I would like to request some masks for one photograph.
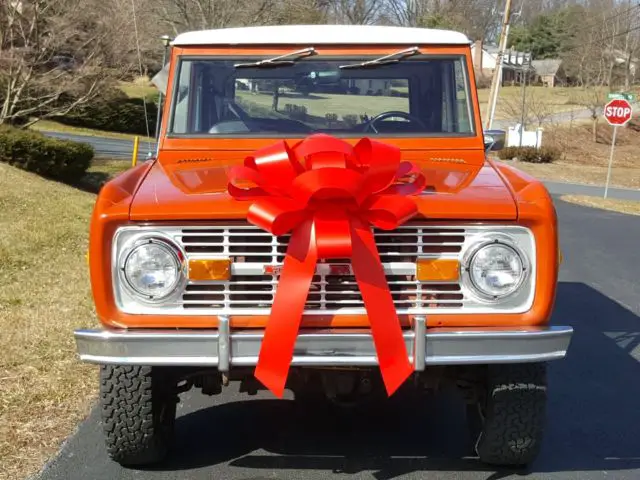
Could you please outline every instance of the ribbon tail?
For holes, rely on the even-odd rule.
[[[254,375],[260,382],[279,398],[283,396],[289,369],[305,305],[315,271],[317,260],[317,250],[314,237],[312,220],[309,219],[296,228],[292,233],[276,291]]]
[[[374,237],[370,227],[358,219],[352,219],[351,224],[352,242],[352,266],[365,306],[369,319],[382,377],[389,397],[401,386],[414,370],[409,358],[399,321],[378,252]]]

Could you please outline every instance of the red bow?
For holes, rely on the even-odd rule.
[[[245,160],[244,165],[231,168],[228,191],[237,200],[253,200],[246,217],[249,222],[277,236],[292,231],[255,372],[256,377],[278,397],[282,397],[303,312],[318,259],[349,258],[368,314],[380,368],[387,392],[390,396],[413,371],[404,342],[401,328],[379,256],[371,226],[392,231],[417,213],[417,206],[409,196],[421,192],[425,185],[424,176],[411,162],[400,162],[400,150],[395,147],[367,139],[360,140],[354,147],[344,141],[318,133],[307,138],[291,148],[283,141],[261,149]],[[241,188],[241,183],[252,183],[253,187]]]

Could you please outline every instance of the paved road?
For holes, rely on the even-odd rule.
[[[87,143],[93,146],[97,157],[131,160],[133,149],[133,141],[123,139],[82,135],[47,131],[43,131],[44,134],[50,136],[82,143]],[[139,147],[138,160],[142,160],[146,158],[149,151],[155,153],[156,147],[155,143],[140,140]]]
[[[563,195],[567,194],[578,195],[582,195],[602,197],[604,192],[604,187],[584,184],[574,184],[561,182],[545,181],[543,182],[552,195]],[[608,198],[640,201],[640,190],[627,188],[609,188],[608,194]]]
[[[233,387],[218,398],[186,393],[180,407],[177,428],[177,444],[172,461],[151,470],[123,469],[107,459],[103,447],[98,414],[95,410],[65,445],[59,457],[48,466],[38,480],[172,480],[176,479],[291,480],[341,479],[415,480],[424,478],[450,480],[493,480],[506,478],[555,479],[640,479],[640,284],[637,280],[640,261],[637,245],[640,234],[640,218],[579,207],[558,201],[562,246],[565,256],[553,322],[574,325],[576,333],[567,358],[550,365],[550,399],[546,437],[541,456],[529,472],[496,471],[464,457],[466,433],[458,400],[441,395],[427,402],[400,404],[398,399],[382,406],[378,416],[358,415],[347,424],[326,416],[297,417],[287,400],[273,400],[266,394],[255,397],[240,396]]]
[[[591,118],[591,111],[587,109],[577,109],[575,110],[555,113],[550,115],[545,123],[551,123],[555,124],[562,123],[569,123],[567,122],[582,120]],[[520,123],[520,118],[514,118],[509,120],[494,120],[492,128],[507,130],[509,126],[513,126],[518,123]],[[602,108],[598,108],[598,114],[602,114]],[[532,128],[530,124],[526,128]]]

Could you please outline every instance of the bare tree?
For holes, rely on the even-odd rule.
[[[243,25],[258,25],[263,24],[271,20],[272,11],[278,10],[279,2],[275,0],[155,0],[148,1],[148,7],[161,23],[170,29],[175,36],[183,31],[222,28]]]
[[[489,36],[493,28],[499,24],[499,15],[496,15],[496,5],[502,2],[495,0],[451,0],[447,1],[437,0],[386,0],[385,5],[386,16],[395,24],[414,27],[441,27],[461,30],[471,37],[477,39],[483,39]]]
[[[543,97],[534,90],[530,90],[525,96],[524,107],[524,116],[525,126],[534,125],[539,128],[552,120],[554,113],[554,105],[544,101]],[[506,98],[500,100],[500,108],[510,121],[521,121],[523,110],[523,101],[519,98],[512,99]]]
[[[636,5],[632,6],[631,0],[626,1],[624,7],[625,8],[622,31],[624,36],[623,41],[624,75],[624,86],[625,90],[629,90],[635,78],[635,65],[633,62],[634,57],[636,56],[640,47],[640,31],[636,28],[640,22],[640,6]]]
[[[31,117],[42,118],[63,115],[96,97],[103,87],[121,76],[128,68],[121,63],[123,52],[120,48],[118,31],[122,28],[117,17],[111,16],[106,6],[90,0],[91,8],[78,8],[77,2],[72,0],[4,0],[0,5],[0,123],[23,123]]]
[[[592,122],[592,138],[593,142],[597,142],[597,133],[598,121],[601,114],[602,107],[605,101],[605,89],[600,85],[594,85],[592,84],[583,89],[572,98],[572,103],[582,106],[589,111]]]
[[[267,21],[271,24],[309,24],[328,23],[331,13],[333,0],[278,0],[270,9]]]
[[[573,45],[564,54],[565,67],[581,88],[572,95],[571,102],[588,110],[592,121],[592,138],[596,143],[598,122],[605,99],[605,92],[614,82],[614,70],[617,64],[619,42],[623,33],[623,18],[628,12],[619,9],[616,2],[612,0],[593,0],[587,7],[575,12],[574,23],[580,27],[574,30]]]
[[[427,16],[430,11],[431,0],[388,0],[386,6],[387,14],[393,23],[400,25],[414,27],[422,26],[422,22]]]
[[[376,23],[382,10],[383,4],[383,0],[331,0],[331,5],[335,19],[340,23],[360,24],[363,25]]]

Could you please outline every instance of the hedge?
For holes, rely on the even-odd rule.
[[[559,159],[561,155],[561,153],[558,149],[550,147],[541,147],[539,150],[534,147],[506,147],[503,149],[498,151],[498,157],[502,160],[511,160],[516,159],[519,161],[531,163],[551,163]]]
[[[37,173],[43,176],[59,180],[70,181],[79,179],[89,167],[94,155],[94,150],[90,145],[47,137],[40,133],[3,126],[0,130],[0,161],[4,162],[22,169]]]
[[[123,92],[109,91],[108,93],[64,116],[54,118],[59,122],[68,125],[107,131],[133,134],[146,136],[148,132],[152,137],[155,132],[157,109],[157,98],[143,100],[139,98],[129,98]],[[145,103],[147,116],[145,123]]]

